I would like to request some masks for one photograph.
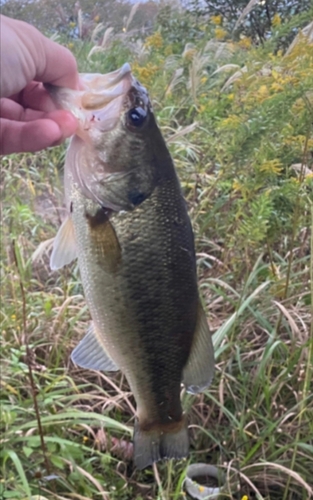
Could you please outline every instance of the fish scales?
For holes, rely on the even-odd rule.
[[[102,109],[92,116],[73,139],[67,154],[65,169],[66,198],[70,211],[68,222],[63,223],[56,238],[51,259],[52,267],[60,267],[77,256],[83,287],[93,324],[86,336],[74,350],[72,356],[74,362],[84,367],[109,371],[121,369],[126,376],[136,401],[137,422],[134,433],[135,465],[143,468],[162,458],[181,458],[187,456],[189,447],[186,423],[180,399],[181,383],[191,392],[197,393],[209,385],[213,374],[214,360],[211,336],[198,294],[194,238],[186,206],[171,157],[155,121],[145,89],[123,67],[119,77],[104,76],[102,85],[105,89],[108,81],[113,82],[124,96],[121,101],[116,89],[109,86],[109,94],[114,96],[117,119],[110,107],[110,121]],[[83,93],[87,116],[92,106],[103,98],[105,108],[110,100],[107,95],[93,96],[88,102],[88,93]],[[97,86],[102,79],[97,74]]]
[[[156,188],[152,195],[134,211],[114,215],[108,220],[115,232],[117,240],[120,246],[121,260],[116,269],[103,267],[102,256],[95,255],[99,250],[99,246],[91,245],[90,231],[102,232],[102,223],[92,229],[85,215],[86,205],[85,199],[81,198],[82,206],[73,204],[73,218],[77,238],[79,267],[85,288],[86,298],[97,330],[105,332],[105,341],[108,353],[118,361],[118,365],[127,376],[138,403],[141,399],[148,400],[150,409],[148,419],[155,415],[155,421],[168,422],[168,416],[172,413],[176,420],[181,418],[181,407],[179,402],[178,408],[169,408],[169,404],[165,399],[165,393],[170,401],[176,400],[172,394],[179,394],[183,368],[187,361],[196,324],[198,298],[195,268],[195,258],[191,228],[184,201],[175,178]],[[133,382],[134,372],[138,369],[138,365],[142,365],[142,377],[146,379],[148,394],[136,390],[136,386],[144,383],[138,375],[139,381]],[[148,413],[140,406],[138,413]]]

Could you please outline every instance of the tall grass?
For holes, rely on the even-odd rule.
[[[312,127],[312,41],[300,34],[292,49],[279,52],[279,27],[265,46],[255,47],[249,39],[233,40],[230,34],[218,32],[217,17],[212,22],[198,23],[183,34],[175,21],[175,33],[168,34],[161,22],[154,34],[142,39],[106,31],[105,44],[78,40],[71,43],[82,71],[107,72],[129,59],[139,79],[149,88],[158,120],[174,157],[196,234],[199,283],[215,345],[217,369],[212,387],[200,396],[182,395],[189,417],[191,441],[190,463],[205,462],[217,465],[225,473],[224,499],[305,500],[313,496],[313,331],[312,308],[313,300]],[[0,491],[3,498],[80,499],[184,499],[183,484],[188,462],[161,463],[141,473],[133,469],[131,435],[134,422],[134,399],[123,376],[117,374],[111,378],[101,373],[74,368],[69,359],[70,352],[84,334],[89,321],[76,264],[60,272],[51,273],[46,254],[33,263],[31,256],[40,243],[54,237],[64,214],[62,176],[65,146],[35,154],[4,157],[2,174],[1,297],[1,468]],[[197,36],[186,36],[196,30]]]

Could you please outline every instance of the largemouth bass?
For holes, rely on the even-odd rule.
[[[77,258],[85,295],[93,323],[87,334],[72,353],[73,362],[83,367],[97,370],[112,371],[121,369],[128,381],[137,403],[137,419],[134,432],[134,464],[141,469],[163,458],[182,458],[188,456],[189,448],[187,425],[180,401],[181,382],[190,393],[198,393],[211,384],[214,368],[214,357],[211,336],[198,292],[193,232],[180,186],[171,157],[155,119],[147,92],[132,75],[129,65],[125,64],[119,71],[106,75],[82,75],[82,81],[85,88],[79,92],[49,87],[49,91],[60,107],[71,110],[79,119],[79,128],[68,149],[65,164],[65,187],[66,203],[69,215],[62,225],[55,239],[51,260],[51,269],[57,269]]]

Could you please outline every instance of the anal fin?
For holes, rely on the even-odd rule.
[[[109,357],[101,343],[98,339],[93,325],[92,324],[86,335],[75,348],[71,354],[71,358],[74,363],[84,368],[102,371],[117,371],[120,369],[113,360]]]
[[[70,263],[77,258],[77,253],[74,230],[72,219],[69,215],[63,222],[58,231],[53,243],[53,248],[52,253],[50,259],[50,268],[53,270],[57,270]]]
[[[213,378],[214,372],[214,351],[211,333],[209,329],[205,313],[199,300],[198,309],[196,330],[195,332],[191,351],[186,365],[183,371],[183,382],[186,388],[187,392],[195,394],[200,392],[209,386]]]

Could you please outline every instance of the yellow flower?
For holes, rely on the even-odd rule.
[[[9,384],[5,384],[5,389],[9,391],[9,392],[14,394],[17,395],[18,393],[18,391],[13,387]]]
[[[257,91],[256,95],[256,99],[260,102],[261,102],[267,98],[268,96],[269,98],[269,91],[267,86],[265,85],[261,85]]]
[[[12,320],[16,320],[16,315],[14,314],[12,314],[11,317]]]
[[[284,142],[284,144],[290,145],[296,147],[300,150],[301,148],[302,150],[304,146],[307,142],[307,147],[310,149],[312,147],[313,141],[312,139],[307,140],[307,136],[300,134],[299,135],[295,135],[290,137],[285,137]]]
[[[148,47],[161,48],[163,45],[163,40],[162,36],[160,32],[155,32],[155,33],[148,37],[147,38],[145,41],[145,46]]]
[[[250,48],[252,44],[251,39],[250,37],[243,37],[238,43],[239,47],[243,48],[244,49],[248,49]]]
[[[231,93],[227,95],[227,99],[231,101],[233,101],[235,97],[235,94],[233,93]]]
[[[240,193],[243,189],[243,186],[239,181],[235,179],[233,182],[232,187],[234,191],[240,191]]]
[[[290,182],[297,185],[297,183],[298,185],[300,181],[299,178],[292,177],[289,179],[289,183]]]
[[[281,72],[280,74],[277,70],[273,69],[272,68],[272,73],[271,71],[272,77],[273,77],[275,81],[279,81],[282,77],[281,76]]]
[[[172,45],[167,45],[164,51],[164,55],[167,56],[172,55],[173,51],[173,49]]]
[[[263,96],[268,95],[268,90],[266,85],[261,85],[259,89],[258,93]]]
[[[76,25],[76,23],[74,22],[70,22],[69,24],[70,28],[74,28]]]
[[[97,15],[94,17],[94,22],[98,23],[100,19],[100,17],[101,16]]]
[[[151,62],[147,63],[145,67],[142,67],[135,63],[132,66],[133,72],[138,75],[138,78],[142,84],[147,85],[149,85],[152,81],[155,74],[158,70],[158,66],[152,64]]]
[[[281,19],[279,14],[277,13],[276,12],[272,20],[272,26],[275,27],[280,26],[281,24]]]
[[[211,17],[211,21],[214,25],[218,26],[222,24],[222,16],[220,15],[216,15]]]
[[[305,110],[306,107],[305,104],[304,100],[301,98],[302,99],[297,99],[293,104],[291,108],[291,109],[293,112],[294,113],[300,113]]]
[[[248,496],[246,495],[245,495],[240,499],[243,500],[249,500]]]
[[[223,40],[227,34],[227,30],[226,32],[223,28],[217,27],[215,30],[215,38],[218,40]]]
[[[203,84],[207,82],[207,77],[205,76],[201,78],[201,83]]]
[[[282,91],[283,90],[283,86],[279,83],[278,82],[274,82],[271,86],[271,90],[274,90],[276,92]]]
[[[269,160],[263,163],[260,167],[260,171],[263,172],[271,174],[278,174],[280,173],[282,169],[282,165],[280,161],[277,159],[273,159],[275,160]]]
[[[70,50],[74,48],[74,43],[70,42],[68,43],[68,47]]]
[[[233,129],[237,127],[241,124],[241,119],[236,115],[229,115],[227,118],[223,119],[220,123],[220,128],[231,129]]]

